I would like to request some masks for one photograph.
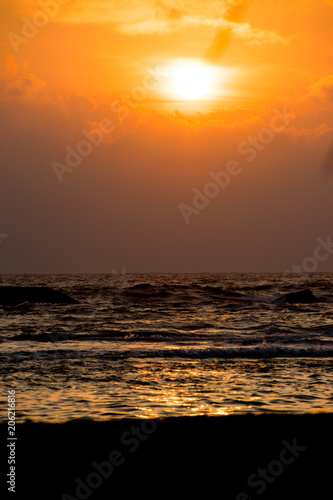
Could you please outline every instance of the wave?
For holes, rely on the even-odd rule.
[[[242,324],[230,326],[216,325],[202,321],[161,328],[145,328],[137,325],[132,328],[109,328],[105,325],[98,326],[94,331],[88,324],[79,323],[70,330],[60,329],[53,331],[16,333],[6,336],[4,331],[0,339],[1,343],[12,342],[56,343],[75,342],[79,343],[94,342],[116,342],[120,341],[131,342],[156,342],[163,341],[169,343],[182,341],[192,346],[197,345],[201,342],[208,342],[211,346],[224,344],[227,348],[229,344],[242,346],[251,345],[256,345],[260,342],[282,343],[287,346],[294,345],[295,341],[307,345],[322,345],[327,341],[330,345],[333,341],[333,325],[320,325],[309,328],[302,328],[298,325],[284,325],[278,326],[272,322],[261,325],[259,323],[252,325]]]
[[[205,283],[152,283],[145,281],[104,287],[98,286],[93,287],[81,286],[69,289],[69,293],[78,300],[82,306],[89,304],[97,298],[98,302],[102,301],[112,303],[124,302],[124,306],[129,302],[140,304],[144,302],[155,304],[160,304],[156,299],[160,299],[162,304],[176,302],[175,307],[182,303],[200,305],[205,305],[210,302],[228,302],[237,305],[248,303],[271,304],[282,292],[291,292],[291,284],[279,285],[275,283],[243,283],[239,284],[223,283],[219,284]],[[9,314],[24,314],[35,308],[51,306],[47,301],[27,301],[14,305],[0,306],[0,311]],[[322,303],[333,303],[333,295],[326,293],[320,286],[315,292]],[[58,308],[68,311],[70,306],[62,303]]]
[[[124,289],[120,290],[120,295],[130,300],[137,299],[152,299],[159,298],[175,300],[183,300],[188,301],[201,299],[203,301],[210,299],[219,299],[236,301],[241,300],[251,300],[252,298],[246,295],[243,291],[239,290],[232,286],[226,287],[207,285],[190,284],[190,285],[175,284],[171,285],[167,284],[159,285],[153,285],[149,283],[142,283],[138,284],[135,284]]]
[[[137,298],[140,297],[146,298],[159,297],[168,295],[168,290],[164,289],[166,287],[160,288],[149,283],[144,283],[140,284],[136,284],[129,287],[124,290],[123,293],[128,296]]]
[[[203,359],[211,358],[226,359],[234,359],[238,358],[245,359],[282,358],[333,358],[333,348],[325,347],[309,347],[305,348],[297,347],[282,347],[270,346],[243,347],[196,349],[182,349],[170,351],[163,354],[163,357],[181,357]]]
[[[135,359],[189,359],[193,360],[212,359],[231,359],[235,360],[240,359],[270,359],[285,358],[289,359],[314,358],[316,359],[333,358],[333,348],[320,346],[298,347],[286,347],[282,346],[260,345],[262,346],[244,347],[225,347],[204,348],[184,347],[163,349],[154,347],[152,349],[124,347],[120,349],[115,349],[102,351],[94,349],[93,351],[72,349],[32,350],[17,351],[14,353],[7,353],[3,352],[0,357],[4,361],[8,356],[11,358],[20,357],[45,360],[69,358],[75,359],[79,358],[94,359],[101,358],[105,361],[110,360],[118,361],[130,358]]]
[[[183,300],[188,302],[201,300],[203,305],[207,303],[207,300],[214,301],[227,301],[236,303],[251,302],[266,304],[271,303],[283,292],[298,291],[302,291],[296,288],[292,288],[290,284],[277,286],[276,284],[244,284],[240,287],[231,284],[225,285],[200,284],[196,283],[184,284],[152,284],[148,282],[134,284],[120,289],[108,289],[107,292],[120,297],[130,300],[146,299],[147,301],[157,299],[162,299],[166,301],[173,300]],[[321,290],[316,292],[319,302],[332,302],[333,296],[327,294],[323,295]],[[105,288],[101,293],[105,292]]]

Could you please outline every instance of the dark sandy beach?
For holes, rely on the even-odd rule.
[[[169,418],[165,420],[147,420],[129,419],[100,422],[79,420],[61,424],[39,424],[28,422],[17,426],[16,459],[16,494],[10,493],[9,498],[22,499],[96,499],[129,498],[140,494],[145,498],[157,498],[170,495],[174,498],[205,497],[242,500],[271,499],[320,499],[329,498],[331,479],[331,462],[333,414],[312,414],[301,415],[271,414],[267,415],[245,415],[214,417]],[[1,425],[2,452],[7,436],[7,425]]]

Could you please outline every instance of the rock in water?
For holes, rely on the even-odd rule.
[[[16,306],[25,302],[38,303],[65,304],[76,304],[79,302],[74,299],[59,291],[46,287],[26,287],[4,286],[0,286],[0,305]]]
[[[277,299],[273,300],[273,303],[277,304],[290,303],[310,303],[319,302],[319,299],[310,291],[312,290],[306,289],[308,290],[303,290],[298,292],[286,294]]]

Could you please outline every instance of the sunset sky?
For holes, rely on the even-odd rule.
[[[125,268],[127,272],[283,271],[313,255],[318,236],[324,239],[333,234],[332,216],[333,158],[333,0],[99,0],[2,0],[0,8],[0,47],[1,179],[0,273],[109,272]],[[332,271],[332,261],[320,262],[319,271]]]

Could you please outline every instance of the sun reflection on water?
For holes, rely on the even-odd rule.
[[[38,421],[64,421],[74,418],[89,418],[99,420],[128,417],[143,418],[158,418],[168,416],[228,415],[247,412],[255,413],[270,412],[304,412],[333,411],[332,394],[332,360],[271,360],[222,360],[214,359],[197,361],[185,359],[174,361],[161,359],[149,360],[130,359],[119,363],[112,362],[106,363],[98,372],[95,365],[85,367],[85,375],[82,377],[82,367],[68,364],[57,379],[49,373],[32,374],[28,380],[24,373],[17,373],[17,383],[20,387],[17,408],[17,420],[22,421],[28,418]],[[44,377],[44,386],[40,385],[40,379]],[[80,380],[75,377],[80,373]],[[317,369],[313,366],[317,361]]]

